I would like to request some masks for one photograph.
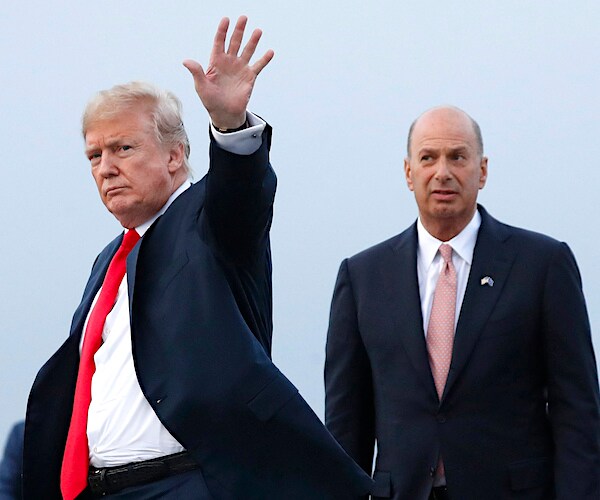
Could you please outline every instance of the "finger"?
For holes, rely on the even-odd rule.
[[[253,64],[251,68],[257,76],[272,59],[274,56],[274,51],[270,49],[260,58],[260,59]]]
[[[259,41],[262,35],[262,31],[259,29],[255,29],[252,34],[248,42],[244,48],[240,57],[247,65],[255,51]]]
[[[213,49],[212,54],[223,53],[225,49],[225,40],[227,32],[229,25],[229,18],[225,17],[221,19],[219,24],[214,38]]]
[[[227,53],[231,55],[237,56],[237,54],[241,45],[247,21],[247,16],[240,16],[237,21],[236,25],[232,34],[229,46]]]
[[[196,86],[201,86],[205,83],[206,77],[204,71],[202,67],[199,63],[195,61],[190,59],[183,60],[183,64],[193,76],[194,82]]]

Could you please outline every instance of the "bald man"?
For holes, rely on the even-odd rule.
[[[543,235],[509,226],[494,219],[477,202],[478,193],[486,184],[488,168],[479,126],[467,113],[454,107],[438,107],[425,112],[411,125],[404,165],[407,186],[415,195],[419,219],[403,232],[342,262],[332,298],[325,371],[327,426],[349,454],[375,479],[374,497],[401,500],[600,499],[600,412],[597,371],[579,271],[568,245]]]

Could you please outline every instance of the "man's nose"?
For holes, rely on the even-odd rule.
[[[439,180],[446,180],[451,179],[452,175],[450,170],[448,161],[442,156],[437,163],[435,177]]]
[[[114,155],[110,152],[103,152],[100,160],[99,169],[99,173],[104,177],[108,177],[118,174],[118,169],[115,160]]]

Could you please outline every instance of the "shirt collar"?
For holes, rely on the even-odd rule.
[[[463,259],[469,265],[471,265],[478,232],[481,222],[481,215],[477,209],[474,216],[464,229],[456,236],[447,242],[443,242],[434,237],[425,229],[419,216],[417,222],[418,244],[418,249],[423,262],[427,268],[432,264],[435,257],[441,244],[446,243],[450,245],[455,253]]]
[[[141,238],[145,233],[156,220],[160,216],[166,212],[166,211],[173,202],[179,196],[191,186],[191,181],[188,179],[178,188],[171,195],[165,204],[152,218],[145,222],[135,228]]]

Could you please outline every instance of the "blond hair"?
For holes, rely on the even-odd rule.
[[[172,146],[182,144],[185,152],[183,163],[186,174],[191,175],[191,168],[189,163],[190,147],[189,140],[182,119],[182,109],[181,102],[172,92],[160,89],[153,85],[145,82],[134,81],[129,83],[116,85],[109,89],[100,91],[87,103],[82,118],[82,133],[84,138],[91,123],[98,120],[114,117],[124,110],[133,106],[147,103],[150,107],[150,115],[152,119],[157,140],[160,144]]]

